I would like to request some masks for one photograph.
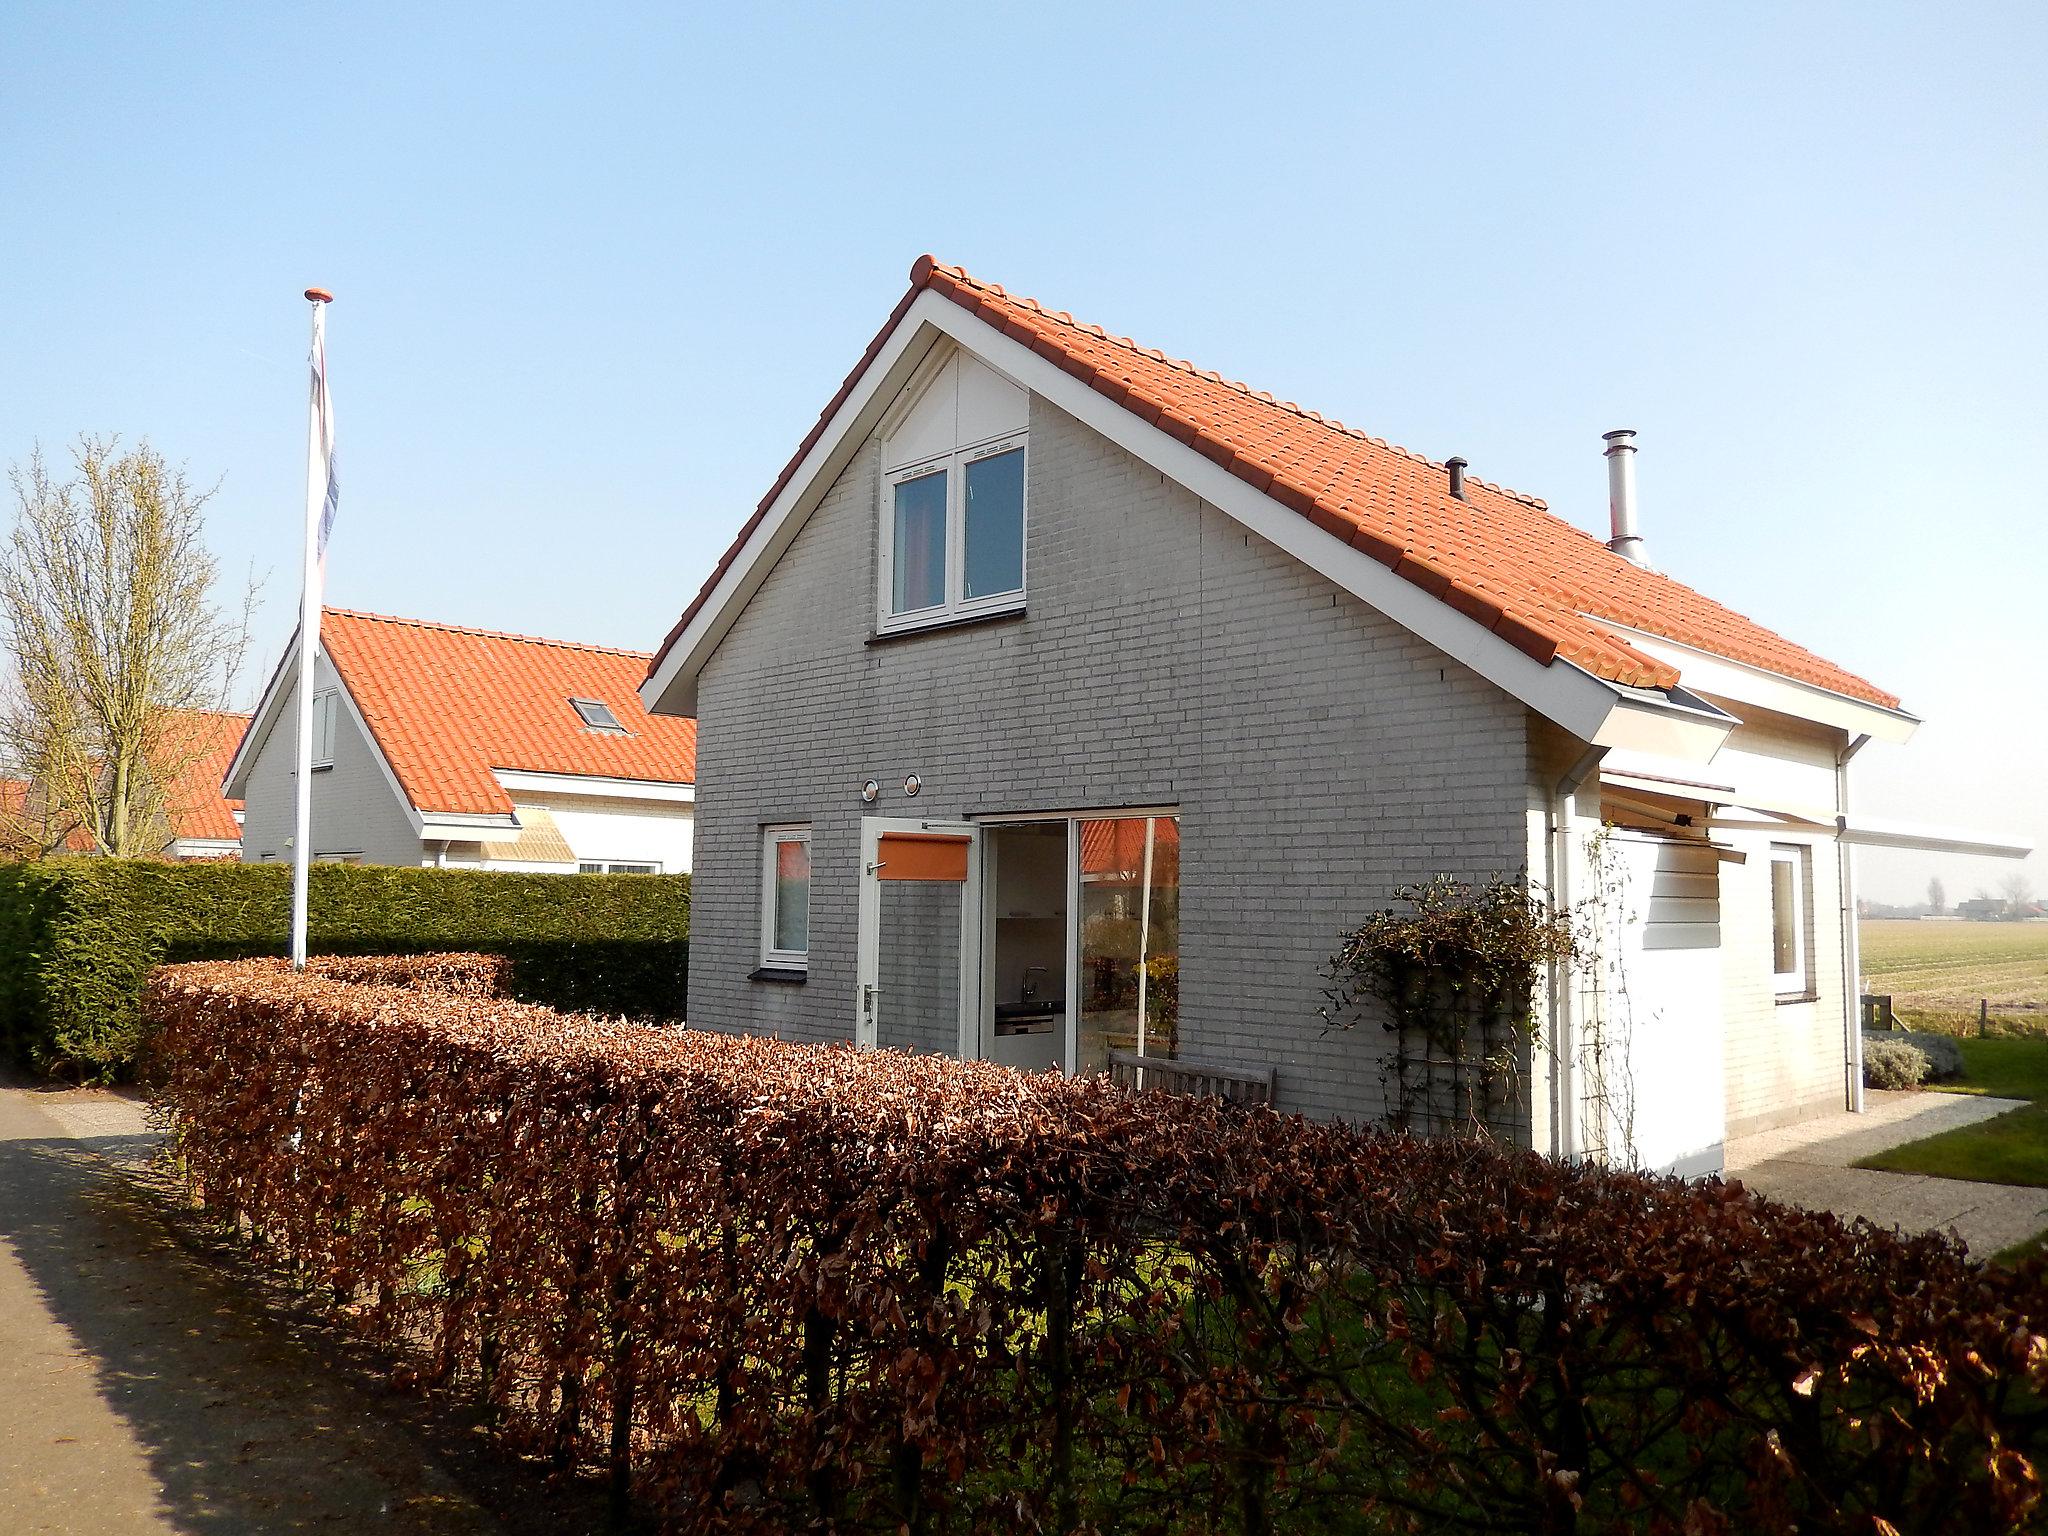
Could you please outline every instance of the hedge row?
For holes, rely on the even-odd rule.
[[[176,1151],[198,1197],[368,1333],[410,1355],[409,1374],[483,1398],[507,1443],[565,1466],[604,1467],[661,1528],[682,1531],[1475,1531],[1842,1532],[2011,1530],[2037,1518],[2048,1364],[2041,1271],[1987,1271],[1940,1238],[1907,1239],[1764,1202],[1737,1187],[1568,1167],[1466,1141],[1422,1141],[986,1064],[631,1026],[494,1000],[348,982],[248,961],[160,971],[148,995]]]
[[[0,866],[0,1052],[39,1072],[111,1077],[127,1072],[138,1048],[141,991],[152,968],[168,962],[284,954],[288,940],[290,870],[278,864],[197,864],[78,859]],[[689,898],[688,877],[540,875],[324,864],[310,871],[309,944],[315,953],[384,954],[458,949],[497,952],[510,961],[509,988],[522,997],[574,1010],[589,1009],[657,1020],[681,1017],[687,969]]]

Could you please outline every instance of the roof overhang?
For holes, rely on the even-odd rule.
[[[650,801],[686,805],[695,801],[695,784],[498,768],[493,770],[498,784],[509,793],[545,794]]]
[[[652,713],[696,714],[698,674],[756,590],[935,343],[948,339],[1329,579],[1578,738],[1593,745],[1637,747],[1690,761],[1706,761],[1739,722],[1683,689],[1666,694],[1608,683],[1561,658],[1541,663],[1478,622],[1305,518],[940,293],[926,288],[904,309],[774,498],[758,513],[745,539],[640,688],[641,699]]]
[[[1756,706],[1885,742],[1904,743],[1917,729],[1921,720],[1903,709],[1890,708],[1802,682],[1594,615],[1590,615],[1640,651],[1679,670],[1689,690]]]
[[[525,829],[515,814],[469,813],[414,813],[414,820],[417,833],[423,840],[463,842],[508,842],[517,840]]]

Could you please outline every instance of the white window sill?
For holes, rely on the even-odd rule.
[[[866,643],[873,644],[924,634],[1022,618],[1025,614],[1025,604],[1021,597],[1016,601],[993,607],[959,611],[945,611],[908,618],[892,619],[878,626]]]

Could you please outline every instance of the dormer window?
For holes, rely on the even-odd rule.
[[[878,544],[878,630],[887,632],[1020,609],[1025,593],[1026,433],[1028,398],[1023,390],[970,357],[954,352],[929,368],[927,379],[907,393],[911,402],[885,430]]]
[[[626,730],[610,707],[601,701],[582,698],[571,698],[569,702],[588,729],[613,734],[625,734]]]

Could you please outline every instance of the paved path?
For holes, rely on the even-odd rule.
[[[1728,1176],[1773,1199],[1904,1229],[1952,1231],[1964,1240],[1973,1256],[1987,1258],[2048,1228],[2048,1190],[1850,1167],[1853,1162],[1891,1147],[1985,1120],[2024,1106],[2023,1100],[1930,1092],[1867,1092],[1864,1114],[1842,1113],[1730,1141],[1725,1152]]]
[[[108,1536],[150,1533],[394,1532],[409,1536],[493,1532],[495,1524],[447,1478],[426,1450],[318,1363],[225,1281],[182,1249],[127,1175],[156,1145],[136,1104],[114,1094],[0,1087],[0,1531]]]

